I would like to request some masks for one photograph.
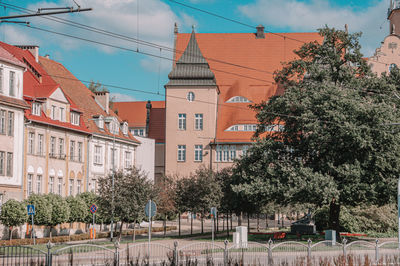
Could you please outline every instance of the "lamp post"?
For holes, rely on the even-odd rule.
[[[114,213],[114,208],[115,210],[114,203],[114,192],[115,174],[115,136],[115,132],[113,131],[113,140],[112,159],[112,164],[113,169],[112,178],[112,191],[111,210],[112,214],[111,219],[111,225],[110,227],[111,231],[110,236],[110,240],[113,241],[113,231]]]

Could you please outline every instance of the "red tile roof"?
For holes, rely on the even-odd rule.
[[[111,133],[105,125],[104,130],[100,130],[93,119],[94,116],[101,115],[105,117],[112,116],[117,118],[120,123],[123,120],[117,116],[111,109],[108,114],[98,105],[94,99],[94,94],[80,81],[68,70],[60,63],[44,57],[39,57],[40,64],[44,67],[51,77],[58,82],[65,93],[79,108],[83,113],[83,118],[90,132],[110,136],[115,136]],[[140,143],[137,139],[133,137],[129,132],[127,136],[125,136],[120,129],[119,134],[115,135],[121,139]]]
[[[264,39],[256,39],[254,33],[197,33],[196,38],[199,46],[202,53],[208,62],[211,69],[214,72],[217,83],[220,90],[217,123],[216,142],[250,142],[254,132],[246,132],[224,131],[230,126],[237,124],[257,124],[255,113],[247,107],[249,103],[226,103],[227,100],[234,96],[244,96],[254,103],[258,103],[272,96],[282,92],[277,87],[271,74],[282,67],[281,63],[291,61],[297,57],[292,51],[299,48],[305,42],[317,41],[322,42],[322,37],[317,33],[283,33],[278,36],[274,34],[266,33]],[[191,34],[185,33],[178,33],[177,37],[176,48],[177,51],[184,51],[188,43]],[[179,59],[182,53],[177,52],[174,58]],[[245,66],[245,68],[234,66],[235,65]],[[295,41],[293,39],[301,40],[301,42]],[[231,64],[226,64],[222,62],[228,62]],[[248,68],[260,70],[256,71]]]
[[[2,47],[0,47],[0,56],[1,60],[7,62],[21,67],[26,68],[26,65],[24,64],[20,61],[13,55],[5,49]]]
[[[129,127],[146,127],[146,121],[147,111],[146,107],[147,101],[136,101],[134,102],[113,102],[113,110],[117,112],[120,117],[124,120],[128,122]],[[165,108],[165,101],[151,101],[152,108]]]
[[[35,58],[30,52],[8,44],[0,42],[0,48],[5,50],[12,55],[15,60],[20,60],[18,61],[29,69],[24,72],[23,93],[25,101],[25,108],[29,108],[25,112],[25,117],[30,120],[72,130],[76,130],[82,132],[89,133],[85,125],[84,121],[80,120],[80,125],[74,125],[69,123],[51,119],[42,111],[41,116],[36,116],[31,114],[31,101],[37,98],[48,98],[59,86],[56,81],[53,80],[35,59]],[[68,98],[71,107],[77,109],[75,104]],[[33,73],[34,70],[36,74]]]

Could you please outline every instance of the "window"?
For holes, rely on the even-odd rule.
[[[216,161],[218,162],[222,161],[222,146],[218,145],[217,144],[216,151]]]
[[[9,87],[9,95],[11,96],[15,96],[15,72],[11,71],[10,72]]]
[[[126,135],[128,134],[128,125],[125,121],[123,124],[123,134]]]
[[[231,145],[230,148],[230,159],[232,162],[235,158],[236,160],[236,147],[235,145]]]
[[[33,132],[29,132],[28,135],[28,153],[30,154],[34,154],[34,141],[35,133]]]
[[[102,146],[100,146],[96,145],[94,148],[94,164],[102,165]]]
[[[5,161],[5,153],[4,151],[0,151],[0,175],[4,175]]]
[[[54,120],[56,120],[56,106],[52,105],[51,108],[51,118]]]
[[[390,72],[395,68],[397,68],[397,65],[393,63],[394,64],[390,64],[389,68],[389,72]]]
[[[50,142],[50,157],[55,157],[56,155],[56,139],[55,137],[51,137]]]
[[[195,114],[195,130],[203,130],[203,114]]]
[[[63,138],[59,138],[59,157],[60,159],[64,159],[65,158],[64,149],[64,140]]]
[[[188,92],[187,96],[187,100],[190,102],[193,102],[195,98],[195,94],[192,92]]]
[[[54,193],[54,177],[50,177],[49,180],[49,193]]]
[[[27,191],[28,197],[32,194],[33,190],[33,183],[32,185],[33,174],[28,174],[27,181]]]
[[[70,156],[70,161],[74,161],[76,160],[75,155],[75,141],[72,141],[71,139],[70,144],[70,151],[69,158]]]
[[[65,112],[64,111],[65,109],[61,107],[59,109],[59,117],[60,115],[59,120],[63,122],[65,121]]]
[[[92,179],[92,185],[91,190],[92,192],[96,192],[97,184],[97,180],[96,179]]]
[[[125,168],[130,168],[132,164],[132,153],[129,151],[125,151]]]
[[[233,103],[250,103],[251,101],[246,98],[242,96],[235,96],[231,98],[226,102],[230,103],[228,102]]]
[[[13,153],[7,152],[7,156],[6,171],[6,175],[10,177],[12,177],[13,173]]]
[[[40,116],[41,114],[41,104],[36,102],[32,103],[32,113],[33,115]]]
[[[144,136],[144,129],[139,129],[139,136]]]
[[[186,130],[186,114],[178,114],[178,129],[181,130]]]
[[[14,130],[14,113],[12,112],[8,112],[8,133],[7,131],[8,136],[13,136]]]
[[[38,155],[43,156],[44,153],[43,152],[44,135],[42,134],[38,134]]]
[[[75,180],[71,179],[69,181],[69,196],[72,196],[73,195],[74,185],[74,181]]]
[[[77,194],[80,194],[81,192],[81,180],[77,180]]]
[[[71,123],[74,125],[79,125],[80,123],[80,114],[76,112],[71,112]]]
[[[134,129],[133,132],[134,135],[137,136],[138,136],[138,129]]]
[[[37,175],[36,182],[36,184],[37,194],[41,194],[42,190],[42,177],[41,175]]]
[[[178,161],[183,162],[186,160],[186,145],[178,145]]]
[[[96,122],[97,126],[101,129],[104,129],[104,121],[103,116],[99,116],[96,120]]]
[[[0,93],[4,93],[3,90],[3,68],[0,68]]]
[[[82,150],[83,144],[82,142],[78,142],[78,162],[82,162]]]
[[[201,145],[195,145],[195,153],[194,155],[195,159],[193,159],[197,162],[202,162],[203,150],[203,146]]]
[[[224,145],[223,148],[223,154],[222,161],[226,162],[227,161],[229,160],[229,147],[228,145]]]
[[[62,178],[58,178],[58,192],[57,190],[58,194],[58,195],[62,196]]]
[[[242,148],[242,156],[246,156],[248,151],[249,147],[248,145],[244,145]]]
[[[0,134],[5,134],[6,128],[6,111],[4,110],[0,110]]]

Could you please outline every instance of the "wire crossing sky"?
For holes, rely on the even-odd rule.
[[[314,32],[325,25],[338,28],[344,28],[344,24],[348,23],[350,32],[363,31],[362,42],[364,56],[371,56],[389,31],[386,16],[389,0],[278,0],[192,0],[188,1],[172,0],[75,0],[81,8],[93,8],[93,11],[73,14],[57,15],[49,19],[42,17],[25,18],[19,21],[29,21],[33,27],[4,23],[0,23],[0,40],[12,44],[33,44],[41,46],[39,52],[42,56],[49,54],[51,59],[61,62],[80,79],[98,81],[105,84],[112,84],[135,89],[129,92],[116,88],[109,88],[116,100],[163,100],[164,96],[157,92],[163,92],[172,63],[173,45],[173,32],[174,22],[178,24],[179,32],[190,32],[193,25],[198,33],[255,32],[255,27],[260,24],[265,25],[265,31],[277,34],[284,32]],[[18,14],[35,11],[39,8],[54,7],[77,7],[73,0],[22,1],[2,0],[0,8],[0,16]],[[109,45],[100,45],[77,38],[68,38],[61,34],[77,36]],[[124,50],[116,47],[124,47]]]

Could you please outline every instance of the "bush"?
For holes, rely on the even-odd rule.
[[[359,232],[366,232],[389,233],[397,230],[397,207],[393,204],[380,206],[373,205],[369,206],[348,207],[341,205],[340,216],[340,230],[342,231],[354,233]],[[329,211],[329,206],[324,206],[316,211],[314,215],[315,223],[318,231],[328,229]]]

